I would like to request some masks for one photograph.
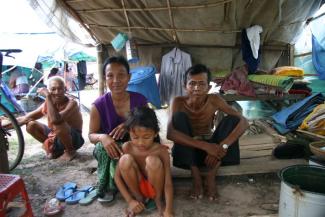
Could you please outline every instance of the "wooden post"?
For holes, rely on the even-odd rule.
[[[3,131],[2,133],[0,128],[0,173],[9,173],[9,166],[7,152],[7,146],[5,137]],[[0,121],[1,123],[1,119]]]
[[[294,66],[294,45],[290,44],[289,45],[289,64],[290,66]]]
[[[99,96],[103,95],[104,94],[105,86],[105,79],[103,73],[103,64],[105,60],[108,56],[107,46],[106,46],[103,44],[99,44],[97,47],[97,59],[98,69],[99,87]]]

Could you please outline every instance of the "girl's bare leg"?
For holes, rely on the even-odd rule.
[[[145,166],[148,176],[148,180],[152,185],[153,186],[156,193],[156,195],[154,199],[159,213],[162,214],[163,209],[161,200],[163,191],[164,183],[165,179],[164,168],[163,164],[160,158],[156,156],[148,156],[146,159],[146,168]]]
[[[138,166],[136,162],[132,156],[128,154],[125,154],[120,158],[119,163],[119,167],[121,174],[122,177],[125,183],[137,201],[139,201],[143,202],[144,199],[139,189],[139,183],[141,178],[141,174]]]

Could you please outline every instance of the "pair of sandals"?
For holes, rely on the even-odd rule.
[[[56,198],[60,201],[64,201],[67,204],[71,205],[79,203],[81,205],[88,205],[92,203],[97,197],[97,191],[94,187],[90,186],[84,186],[80,188],[77,189],[77,184],[72,182],[68,182],[66,183],[60,187],[56,194]]]

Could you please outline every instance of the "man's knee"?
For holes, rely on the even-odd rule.
[[[70,132],[71,128],[66,124],[61,124],[59,125],[53,125],[53,131],[58,137],[66,135],[70,135]]]
[[[119,168],[122,170],[128,170],[134,166],[135,162],[134,158],[129,154],[124,154],[119,160]]]
[[[147,170],[156,171],[160,170],[163,166],[163,164],[160,158],[156,156],[148,156],[145,161],[146,163],[146,168]]]
[[[34,133],[37,128],[38,124],[36,121],[31,121],[27,123],[26,126],[26,131],[31,134]]]

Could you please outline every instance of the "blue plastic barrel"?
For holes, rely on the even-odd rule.
[[[131,78],[128,84],[128,86],[127,90],[140,93],[146,97],[148,101],[152,104],[157,108],[161,108],[161,105],[159,91],[157,83],[155,76],[156,69],[152,66],[146,66],[144,67],[138,67],[131,69],[130,74],[131,72]]]

